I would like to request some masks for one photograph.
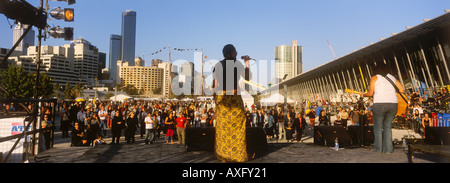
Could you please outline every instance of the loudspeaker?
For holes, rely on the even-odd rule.
[[[256,153],[257,155],[267,150],[267,141],[265,133],[262,127],[248,127],[246,128],[246,132],[247,150],[248,154],[251,154]]]
[[[185,145],[186,151],[214,151],[215,143],[215,127],[186,127],[185,132],[186,136]],[[265,151],[267,147],[267,142],[265,133],[263,128],[257,127],[246,127],[246,134],[247,150],[249,154],[257,153],[257,154]]]
[[[450,127],[426,127],[425,130],[425,143],[431,145],[449,145],[450,143]]]
[[[185,130],[185,145],[186,151],[214,151],[215,139],[215,128],[213,127],[186,127]]]
[[[352,144],[352,140],[350,135],[345,128],[336,126],[317,126],[315,127],[314,128],[314,142],[316,145],[329,146],[334,146],[335,144],[335,140],[337,137],[339,144],[339,146],[342,147],[347,146],[351,146]]]
[[[351,145],[369,145],[374,143],[374,137],[373,126],[364,126],[364,129],[362,129],[362,126],[348,126],[348,132],[350,135],[352,139],[353,144]],[[364,141],[363,142],[361,141],[362,137]]]

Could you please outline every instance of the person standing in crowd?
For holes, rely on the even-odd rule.
[[[50,142],[51,130],[49,129],[45,129],[47,130],[44,130],[42,134],[45,146],[45,150],[51,149],[50,148]],[[44,115],[44,118],[41,123],[41,128],[44,129],[48,127],[51,127],[51,124],[49,119],[49,115]]]
[[[69,111],[67,107],[67,104],[64,103],[63,105],[63,109],[61,109],[61,121],[60,126],[62,133],[62,138],[67,138],[69,137],[68,133],[70,125],[70,116]]]
[[[272,116],[270,111],[268,112],[263,112],[264,118],[264,129],[268,140],[271,140],[273,138],[274,134],[273,125],[274,127],[274,120],[273,116]]]
[[[187,124],[187,119],[186,119],[184,114],[182,112],[180,116],[176,120],[177,125],[176,128],[177,130],[178,144],[180,144],[184,145],[185,143],[185,128]]]
[[[134,112],[130,112],[125,122],[126,126],[126,128],[125,132],[126,136],[127,144],[135,144],[135,133],[137,129],[138,125],[138,122],[137,117],[136,117]]]
[[[203,127],[206,127],[207,125],[207,121],[208,117],[206,111],[206,110],[205,108],[202,112],[200,120],[202,121],[200,121],[201,125],[199,126]]]
[[[252,120],[252,126],[254,127],[258,127],[258,113],[256,109],[257,108],[252,108],[252,114],[251,112]]]
[[[147,118],[149,113],[151,114],[150,110],[142,110],[139,114],[138,116],[141,116],[138,118],[140,129],[140,137],[142,138],[145,136],[143,135],[147,133],[147,126],[145,122],[145,118]]]
[[[352,125],[357,126],[359,126],[360,119],[360,115],[358,109],[357,110],[356,106],[350,114],[349,117],[352,123]]]
[[[303,133],[304,128],[305,130],[306,123],[305,119],[303,115],[304,114],[300,112],[294,120],[293,126],[295,131],[296,131],[296,138],[297,142],[301,141],[301,140]]]
[[[257,122],[257,127],[264,128],[264,120],[265,118],[264,109],[259,109],[261,110],[258,110],[257,119],[258,117],[256,124]]]
[[[108,105],[107,108],[107,117],[106,115],[107,126],[108,128],[112,128],[112,120],[111,116],[112,110],[113,110],[111,105]]]
[[[424,139],[426,135],[425,132],[425,128],[430,126],[431,120],[430,116],[429,118],[429,113],[425,112],[424,114],[424,118],[423,116],[422,121],[423,135]]]
[[[279,136],[278,139],[281,140],[286,140],[285,122],[285,116],[284,111],[281,111],[278,116],[278,124],[277,122],[278,128],[278,132]]]
[[[150,141],[150,144],[152,144],[154,143],[155,131],[156,121],[155,123],[154,116],[149,112],[148,111],[147,116],[144,120],[146,132],[145,133],[145,144],[148,144]]]
[[[77,120],[82,127],[81,128],[81,129],[85,129],[87,126],[87,124],[85,122],[85,109],[82,107],[81,107],[79,112],[77,114]]]
[[[102,109],[98,111],[98,113],[100,124],[99,122],[100,129],[103,134],[104,137],[106,137],[106,129],[107,127],[106,122],[106,118],[108,114],[108,112],[106,111],[104,106],[102,104],[101,108]]]
[[[309,111],[308,115],[310,122],[311,129],[314,129],[315,121],[315,119],[316,115],[314,110],[310,110],[310,113]]]
[[[373,152],[389,154],[393,152],[392,133],[392,123],[394,119],[397,112],[398,99],[396,93],[396,86],[400,93],[404,92],[404,88],[398,80],[394,76],[389,73],[390,68],[385,64],[381,63],[377,63],[373,70],[374,74],[370,80],[369,88],[368,92],[363,94],[364,97],[373,97],[374,104],[372,109],[373,113],[374,123],[374,141]],[[395,84],[395,87],[392,85]]]
[[[347,123],[348,121],[349,115],[347,111],[347,109],[343,109],[345,110],[342,110],[342,114],[341,112],[340,115],[342,122],[346,125],[343,127],[347,127]]]
[[[292,118],[291,112],[287,112],[289,113],[284,117],[284,126],[286,134],[286,140],[289,142],[291,139],[292,141],[293,131],[295,127],[293,126],[294,122],[294,118]]]
[[[271,111],[271,115],[273,118],[274,119],[273,124],[274,136],[275,134],[275,136],[277,140],[279,136],[278,125],[278,112],[274,106],[273,106]]]
[[[175,121],[173,113],[170,112],[168,117],[165,120],[165,125],[167,130],[165,136],[166,134],[166,144],[170,144],[168,143],[169,139],[171,140],[171,144],[173,144],[173,137],[175,125],[174,126]]]
[[[196,107],[196,111],[194,113],[194,125],[192,126],[196,127],[200,126],[200,116],[201,114],[198,107]]]
[[[418,133],[420,132],[420,128],[422,120],[421,116],[418,109],[416,109],[414,110],[413,119],[413,124],[414,132]]]
[[[327,117],[324,110],[321,110],[319,114],[319,126],[327,126]]]
[[[246,114],[246,126],[248,127],[252,127],[253,125],[253,121],[252,123],[253,117],[253,115],[249,112],[251,111],[247,111]]]
[[[116,110],[114,113],[114,117],[112,121],[111,128],[112,136],[112,140],[111,144],[119,144],[119,141],[124,124],[123,122],[123,118],[119,110]]]

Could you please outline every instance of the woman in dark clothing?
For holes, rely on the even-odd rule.
[[[74,125],[74,129],[72,131],[71,135],[72,137],[71,146],[86,146],[90,144],[88,143],[87,142],[87,141],[83,131],[79,128],[79,124],[77,121]]]
[[[175,118],[173,117],[173,113],[171,113],[168,115],[170,116],[165,119],[165,124],[167,131],[165,134],[166,136],[166,144],[168,144],[168,140],[170,139],[171,140],[171,144],[173,144],[173,135],[175,127]]]
[[[120,110],[116,110],[115,112],[114,119],[112,121],[112,126],[111,130],[112,134],[112,140],[111,144],[115,144],[115,141],[118,145],[119,144],[119,140],[121,135],[121,133],[123,126],[123,118],[120,112]]]
[[[304,127],[305,129],[306,123],[305,119],[302,113],[298,113],[298,117],[294,119],[293,127],[293,131],[295,128],[296,134],[296,139],[298,143],[301,140],[303,132]]]
[[[327,126],[327,122],[328,120],[324,110],[321,110],[319,116],[319,125]]]
[[[138,125],[138,121],[136,116],[135,116],[134,112],[130,112],[130,114],[126,120],[125,123],[126,123],[126,127],[125,132],[127,140],[127,144],[131,144],[129,143],[135,144],[135,133],[137,129]]]
[[[284,127],[286,131],[286,139],[289,143],[289,141],[293,139],[292,138],[294,128],[293,126],[294,122],[294,118],[292,118],[291,112],[288,112],[288,116],[287,114],[284,118]]]
[[[91,119],[89,120],[87,130],[86,128],[87,137],[88,138],[86,138],[89,144],[93,142],[93,141],[97,136],[99,132],[99,124],[98,115],[95,113],[93,113],[93,115]]]
[[[316,115],[314,110],[311,110],[308,114],[309,119],[310,121],[311,129],[314,129],[314,124],[315,126],[314,122],[315,124],[315,119]]]

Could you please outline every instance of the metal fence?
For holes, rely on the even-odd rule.
[[[19,150],[19,162],[34,161],[34,157],[40,152],[53,147],[53,140],[55,125],[55,116],[57,104],[57,99],[0,99],[0,129],[3,133],[0,133],[0,147],[2,147],[0,154],[0,163],[14,162],[18,161],[11,161],[10,158],[15,150]],[[44,128],[42,128],[43,118],[47,114],[47,118],[52,119],[48,125]],[[22,121],[22,125],[21,127],[18,121]],[[44,138],[44,131],[46,136]]]

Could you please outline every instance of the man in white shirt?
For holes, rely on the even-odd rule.
[[[196,111],[194,113],[194,127],[197,127],[201,125],[199,124],[200,122],[200,118],[201,112],[199,110],[199,108],[196,108]]]
[[[148,144],[150,142],[150,144],[153,144],[154,142],[155,124],[155,122],[153,118],[152,117],[151,113],[148,113],[148,114],[144,121],[145,123],[146,134],[145,137],[145,144]],[[150,136],[150,140],[149,139]]]
[[[107,111],[106,111],[104,106],[102,104],[101,109],[98,113],[98,116],[100,120],[100,128],[103,133],[103,136],[106,137],[106,127],[107,129],[106,122],[106,118],[108,114]]]

